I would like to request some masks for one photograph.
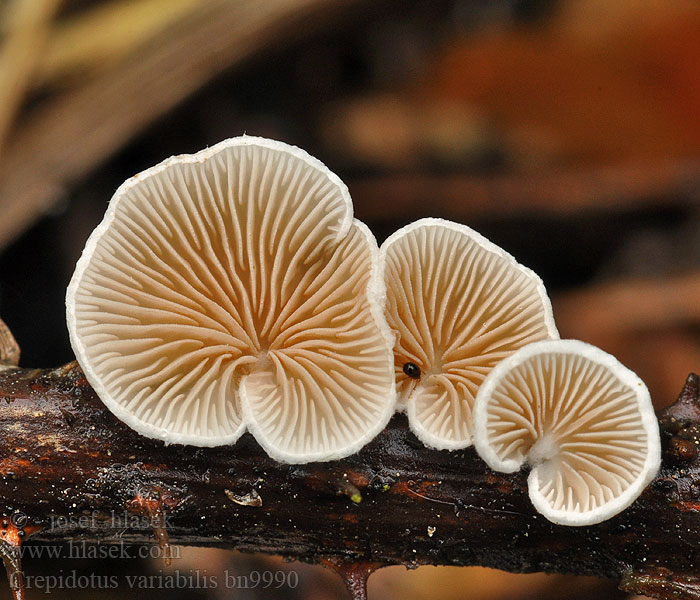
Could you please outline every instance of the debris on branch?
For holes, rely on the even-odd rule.
[[[555,526],[534,511],[527,495],[526,472],[505,475],[489,470],[472,449],[452,452],[427,449],[408,429],[405,417],[397,414],[384,431],[358,453],[336,462],[284,465],[269,458],[247,433],[235,446],[205,448],[171,445],[142,437],[116,419],[101,403],[75,362],[53,370],[10,368],[0,372],[0,400],[7,402],[0,416],[0,502],[4,518],[0,546],[9,571],[19,571],[17,547],[27,539],[55,542],[70,539],[139,542],[209,546],[278,554],[299,560],[333,565],[359,592],[372,569],[386,565],[481,565],[516,572],[559,572],[621,579],[624,589],[661,598],[699,599],[700,588],[694,574],[700,561],[700,376],[691,373],[677,402],[660,415],[664,455],[661,472],[631,507],[609,521],[590,527]],[[134,523],[114,522],[114,514],[135,515]]]

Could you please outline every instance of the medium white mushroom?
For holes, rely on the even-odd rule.
[[[440,449],[467,448],[472,442],[471,411],[476,394],[484,378],[497,363],[530,342],[558,337],[549,300],[541,279],[529,269],[517,263],[513,257],[467,226],[439,219],[423,219],[402,228],[387,239],[379,251],[387,288],[386,318],[395,335],[395,369],[399,403],[406,407],[411,428],[424,444]]]
[[[88,240],[67,292],[67,317],[72,346],[85,375],[109,410],[141,434],[170,442],[206,446],[234,443],[247,427],[266,451],[277,460],[292,462],[335,459],[355,452],[383,428],[394,410],[392,338],[383,319],[384,287],[378,265],[378,245],[366,226],[353,218],[348,188],[320,162],[298,148],[278,142],[246,136],[225,141],[196,154],[174,157],[128,180],[115,192],[104,219]]]
[[[589,525],[608,519],[628,507],[657,473],[660,466],[660,445],[658,425],[647,388],[638,376],[618,362],[614,357],[591,345],[574,340],[536,342],[523,348],[493,369],[479,390],[474,409],[475,446],[479,454],[492,469],[507,473],[517,471],[526,463],[532,468],[528,478],[529,494],[536,509],[552,522],[565,525]]]

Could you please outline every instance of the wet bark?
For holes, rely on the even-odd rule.
[[[360,452],[341,461],[288,466],[269,459],[248,433],[234,446],[207,449],[165,444],[140,436],[116,419],[101,403],[75,363],[55,370],[5,369],[0,375],[0,490],[0,548],[11,564],[12,550],[27,539],[55,542],[79,537],[86,540],[146,542],[212,546],[267,553],[331,565],[362,589],[367,573],[378,566],[396,564],[482,565],[514,572],[542,571],[619,578],[624,589],[662,598],[700,599],[700,426],[700,376],[690,375],[677,402],[660,415],[664,454],[662,471],[631,507],[609,521],[590,527],[565,527],[552,524],[534,511],[527,495],[526,472],[503,475],[489,470],[471,448],[453,453],[426,448],[409,431],[404,415],[396,415],[385,430]]]

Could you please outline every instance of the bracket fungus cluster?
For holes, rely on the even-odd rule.
[[[571,525],[593,524],[627,507],[659,469],[659,431],[644,383],[610,356],[584,343],[560,340],[542,279],[471,228],[439,219],[424,219],[393,233],[379,249],[369,229],[354,218],[348,188],[320,162],[294,146],[243,135],[195,154],[173,157],[123,183],[110,202],[105,218],[89,238],[68,289],[66,303],[71,344],[89,382],[110,411],[139,433],[171,443],[211,446],[234,443],[247,428],[272,458],[293,463],[337,459],[357,451],[384,427],[396,408],[407,411],[411,429],[427,446],[450,450],[473,444],[492,469],[510,472],[530,464],[529,489],[534,506],[551,521]]]
[[[513,472],[528,464],[532,468],[527,483],[534,507],[552,522],[568,525],[587,525],[605,520],[629,506],[658,471],[660,463],[659,429],[648,392],[641,380],[611,356],[581,341],[559,340],[550,302],[540,277],[469,227],[437,219],[423,219],[390,235],[380,250],[387,289],[386,317],[395,335],[395,369],[399,407],[406,409],[412,430],[425,444],[440,449],[456,449],[475,444],[477,452],[494,471]]]

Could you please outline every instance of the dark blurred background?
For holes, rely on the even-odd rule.
[[[20,342],[23,366],[55,366],[72,359],[64,318],[63,293],[87,236],[100,219],[113,192],[123,180],[173,154],[192,152],[231,136],[245,133],[275,138],[301,146],[336,171],[351,189],[357,217],[369,224],[380,242],[396,228],[423,216],[440,216],[471,225],[539,273],[548,285],[561,335],[586,340],[616,355],[646,381],[658,408],[672,402],[689,371],[700,371],[700,6],[693,0],[41,0],[0,1],[0,313]],[[300,579],[296,588],[148,590],[156,598],[344,598],[342,584],[323,568],[211,550],[185,548],[169,570],[159,561],[26,560],[28,574],[98,573],[122,575],[182,571],[294,571]],[[426,567],[411,572],[395,567],[377,572],[370,580],[370,596],[386,599],[548,599],[625,598],[612,582],[544,575],[511,575],[488,570]],[[93,597],[91,590],[53,589],[51,598]],[[143,597],[122,585],[99,593],[108,598]]]

